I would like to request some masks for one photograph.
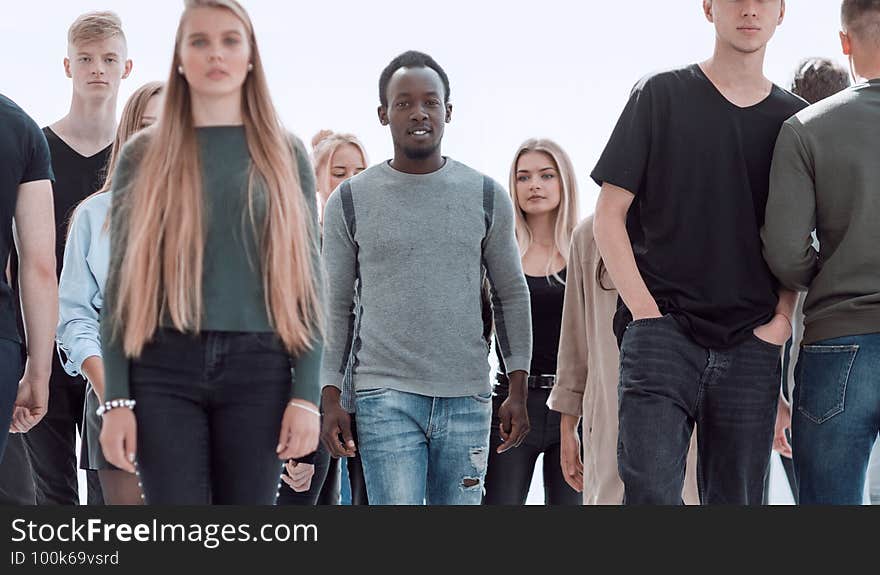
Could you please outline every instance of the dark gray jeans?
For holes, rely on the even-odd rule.
[[[769,465],[781,377],[781,348],[752,336],[739,344],[723,350],[707,349],[695,343],[670,315],[659,318],[633,321],[629,324],[622,340],[620,358],[618,467],[625,487],[625,503],[630,504],[680,504],[689,442],[695,425],[698,431],[698,465],[697,476],[701,502],[707,504],[761,505],[764,477]]]

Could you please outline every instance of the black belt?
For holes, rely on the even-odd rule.
[[[529,375],[527,379],[527,385],[528,389],[552,389],[555,383],[555,375]],[[496,376],[497,381],[504,386],[509,386],[509,379],[506,374],[498,373]]]

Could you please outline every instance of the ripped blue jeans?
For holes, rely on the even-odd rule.
[[[488,454],[492,408],[490,391],[480,395],[450,398],[425,396],[383,388],[355,391],[359,444],[368,498],[371,505],[478,505],[481,501]]]

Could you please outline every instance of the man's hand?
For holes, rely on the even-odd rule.
[[[503,442],[497,449],[497,453],[501,454],[511,448],[518,447],[522,442],[530,430],[526,401],[527,396],[526,373],[521,371],[509,374],[509,395],[499,408],[498,415],[500,422],[500,436]]]
[[[769,322],[754,329],[753,334],[759,339],[763,341],[774,345],[783,346],[791,336],[792,332],[791,324],[787,317],[777,312]]]
[[[13,433],[25,433],[35,426],[45,415],[48,409],[49,389],[49,374],[42,374],[36,373],[27,362],[24,374],[19,384],[12,420],[9,431]]]
[[[792,447],[786,436],[785,431],[791,427],[791,406],[780,393],[778,404],[773,447],[783,457],[792,458]]]
[[[655,301],[651,300],[648,305],[645,309],[631,310],[633,321],[645,319],[660,318],[664,316],[660,311]]]
[[[356,447],[351,429],[351,416],[341,407],[340,398],[340,389],[331,386],[323,388],[322,395],[323,419],[321,433],[321,440],[333,458],[346,457],[353,457],[356,452]]]

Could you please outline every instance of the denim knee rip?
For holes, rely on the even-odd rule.
[[[804,345],[801,349],[801,354],[797,369],[795,394],[797,394],[797,410],[813,423],[821,424],[844,411],[846,389],[851,371],[859,348],[859,345]]]
[[[470,448],[470,461],[473,467],[474,472],[472,476],[464,476],[461,481],[460,485],[461,491],[483,491],[483,485],[488,459],[488,448],[484,446]]]

